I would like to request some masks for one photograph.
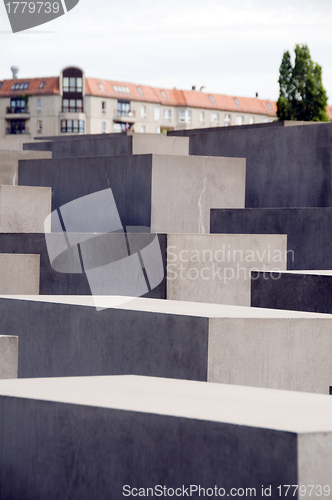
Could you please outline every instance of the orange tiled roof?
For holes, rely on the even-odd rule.
[[[4,80],[1,87],[0,92],[0,96],[4,97],[8,96],[11,97],[15,95],[16,92],[19,95],[23,94],[30,95],[40,95],[59,94],[59,77],[46,77],[44,78],[33,78]],[[29,83],[29,87],[26,89],[21,89],[13,90],[12,87],[15,84],[19,84],[22,83]],[[41,90],[40,86],[44,81],[45,83],[44,87]]]
[[[332,121],[332,106],[327,106],[327,113],[330,121]]]

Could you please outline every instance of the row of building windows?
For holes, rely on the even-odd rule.
[[[61,133],[84,133],[84,120],[73,120],[70,119],[66,120],[61,120]]]
[[[64,77],[63,80],[63,91],[66,92],[82,92],[83,90],[83,79],[80,77]]]

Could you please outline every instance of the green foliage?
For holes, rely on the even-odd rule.
[[[280,120],[322,121],[329,121],[326,109],[328,99],[322,83],[322,68],[311,60],[310,52],[306,45],[296,45],[295,50],[295,63],[292,67],[289,51],[286,51],[283,56],[279,71],[279,97],[277,103],[277,115]]]

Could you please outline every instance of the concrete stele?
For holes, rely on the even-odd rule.
[[[18,161],[25,159],[31,159],[52,158],[52,152],[36,151],[16,151],[15,149],[11,150],[12,149],[5,150],[1,149],[1,139],[0,142],[0,185],[18,185]]]
[[[0,294],[30,294],[34,295],[39,294],[40,259],[40,255],[18,254],[0,254]]]
[[[255,498],[279,498],[282,485],[320,485],[325,498],[332,498],[330,483],[332,460],[332,399],[328,396],[168,379],[131,376],[117,377],[93,377],[0,381],[0,421],[3,431],[0,436],[0,446],[3,451],[0,457],[0,486],[3,497],[19,500],[25,495],[30,498],[56,500],[67,495],[74,499],[88,500],[93,490],[94,498],[106,498],[111,490],[113,499],[122,499],[125,485],[129,488],[152,488],[160,484],[169,488],[196,485],[206,488],[225,488],[224,496],[230,496],[231,488],[239,489],[239,497],[245,496],[246,488],[255,488]],[[300,496],[306,500],[312,498],[309,486],[305,494]],[[75,455],[75,468],[71,466]],[[72,481],[68,482],[69,469]]]
[[[0,379],[17,378],[18,362],[18,337],[12,336],[0,335]]]
[[[0,185],[0,233],[39,233],[50,232],[51,228],[50,222],[45,229],[44,223],[45,219],[51,212],[51,188],[43,187],[32,187]]]

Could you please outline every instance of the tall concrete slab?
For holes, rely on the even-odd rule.
[[[51,227],[50,223],[44,226],[44,221],[51,212],[51,197],[52,193],[51,188],[41,187],[32,187],[18,186],[0,185],[0,233],[42,233],[51,231]]]
[[[189,151],[189,139],[184,137],[168,137],[163,134],[116,134],[83,135],[74,136],[69,140],[66,138],[49,138],[52,140],[25,144],[24,143],[23,150],[48,151],[52,151],[53,158],[102,156],[115,155],[148,154],[188,155]]]
[[[0,256],[0,294],[30,294],[34,295],[39,294],[39,276],[40,260],[39,255],[35,255],[5,254],[1,253]],[[2,333],[7,333],[4,329]]]
[[[52,152],[36,151],[4,150],[1,149],[1,140],[0,143],[0,185],[18,185],[18,161],[22,159],[47,158],[52,158]]]
[[[330,363],[332,316],[323,314],[166,300],[138,298],[119,304],[118,297],[38,296],[1,296],[0,301],[0,313],[4,331],[9,335],[19,336],[20,345],[18,371],[18,378],[91,376],[95,375],[116,375],[131,374],[213,382],[259,387],[328,394],[332,376],[332,367]]]
[[[320,123],[301,126],[260,126],[220,127],[209,132],[195,133],[190,132],[190,145],[189,154],[194,155],[204,155],[247,158],[246,192],[246,208],[305,207],[332,207],[332,190],[330,180],[330,175],[332,164],[331,148],[332,136],[332,123]]]
[[[332,238],[329,229],[332,225],[332,208],[266,208],[268,209],[220,210],[211,210],[211,233],[240,234],[287,234],[288,259],[287,264],[287,269],[292,270],[319,270],[332,269]]]
[[[332,270],[325,271],[286,271],[278,273],[272,273],[259,271],[252,273],[251,290],[251,306],[257,307],[303,311],[326,313],[332,314]]]
[[[0,435],[0,497],[18,500],[24,498],[37,500],[67,498],[74,500],[106,499],[110,496],[115,500],[132,496],[159,497],[235,497],[276,498],[285,497],[287,486],[294,498],[310,499],[313,492],[324,498],[331,498],[330,473],[332,465],[332,399],[328,396],[305,394],[195,382],[142,377],[125,376],[121,377],[95,377],[0,381],[0,424],[3,431]],[[301,485],[301,496],[297,496],[297,485]]]
[[[0,379],[17,378],[18,360],[18,337],[12,336],[0,335]]]
[[[56,210],[63,205],[78,198],[103,190],[111,188],[120,218],[124,226],[152,226],[153,230],[159,233],[172,232],[208,232],[211,205],[222,208],[231,207],[244,208],[245,174],[245,159],[212,158],[200,157],[192,158],[184,156],[170,155],[128,155],[88,158],[66,158],[46,160],[27,160],[19,162],[19,185],[52,187],[52,210]],[[108,227],[108,215],[100,211],[99,231],[102,231],[102,218],[105,217],[105,227]],[[74,226],[71,231],[82,231]]]
[[[169,234],[167,241],[167,299],[224,304],[250,306],[251,271],[260,268],[268,270],[286,270],[287,240],[286,235],[267,235],[207,234],[199,235]]]

